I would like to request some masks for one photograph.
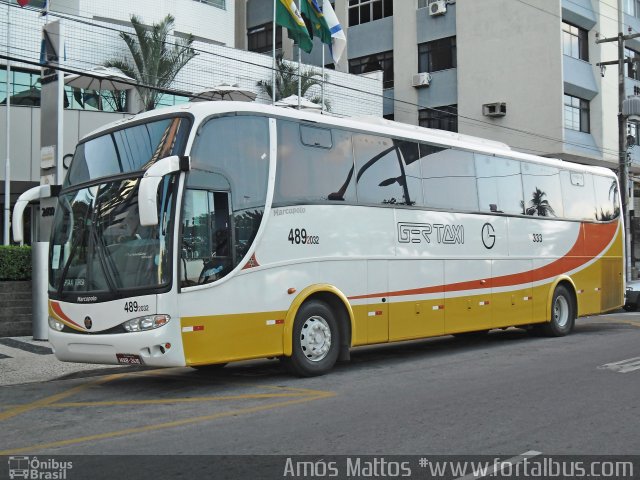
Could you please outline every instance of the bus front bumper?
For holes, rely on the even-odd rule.
[[[180,335],[175,329],[162,327],[154,330],[138,332],[99,335],[75,334],[65,333],[49,328],[49,341],[53,348],[56,359],[67,362],[124,365],[140,365],[166,367],[186,366]]]

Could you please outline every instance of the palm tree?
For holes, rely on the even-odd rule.
[[[108,60],[104,66],[118,68],[128,75],[137,80],[140,86],[136,88],[142,100],[145,112],[155,108],[164,90],[168,89],[179,72],[189,61],[197,55],[192,46],[194,39],[192,34],[183,39],[176,39],[174,43],[170,43],[167,38],[174,25],[174,17],[169,14],[160,22],[149,27],[143,24],[140,18],[135,15],[131,15],[131,22],[135,31],[135,35],[121,32],[120,36],[127,46],[133,60],[132,64],[128,58]]]
[[[284,60],[280,53],[276,59],[276,101],[294,95],[298,95],[298,68],[296,64]],[[322,75],[316,72],[311,68],[302,68],[300,72],[301,82],[301,97],[306,97],[306,94],[311,87],[322,85]],[[272,81],[259,80],[256,85],[270,98],[273,98],[273,94]],[[316,95],[309,99],[312,103],[321,104],[322,102],[321,95]],[[325,100],[325,110],[330,111],[330,104],[328,100]]]
[[[523,212],[527,215],[536,216],[555,216],[555,212],[548,201],[549,200],[544,199],[546,193],[536,187],[531,200],[529,202],[530,206]]]

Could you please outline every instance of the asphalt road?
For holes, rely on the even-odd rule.
[[[327,455],[340,454],[392,455],[515,455],[532,451],[548,454],[636,455],[640,453],[640,313],[618,313],[578,320],[574,334],[563,338],[537,338],[517,329],[493,332],[482,339],[467,340],[451,337],[356,349],[351,362],[338,365],[330,375],[308,379],[292,378],[281,370],[276,360],[231,365],[217,372],[204,373],[190,369],[127,371],[62,380],[0,387],[0,455],[135,454]]]

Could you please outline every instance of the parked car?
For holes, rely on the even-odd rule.
[[[625,303],[623,307],[626,311],[637,311],[640,295],[640,280],[633,280],[626,283],[625,299]]]

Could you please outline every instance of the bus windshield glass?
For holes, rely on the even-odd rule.
[[[139,223],[138,206],[138,194],[139,178],[133,178],[111,181],[61,194],[55,217],[51,244],[49,269],[50,293],[53,297],[91,293],[113,298],[131,290],[154,290],[169,285],[171,278],[171,235],[175,195],[177,188],[177,174],[164,177],[158,189],[159,226],[143,227]]]
[[[171,155],[180,154],[184,149],[190,122],[186,117],[171,117],[136,125],[111,132],[80,144],[76,149],[70,168],[64,183],[64,188],[105,177],[145,170],[158,160]]]

